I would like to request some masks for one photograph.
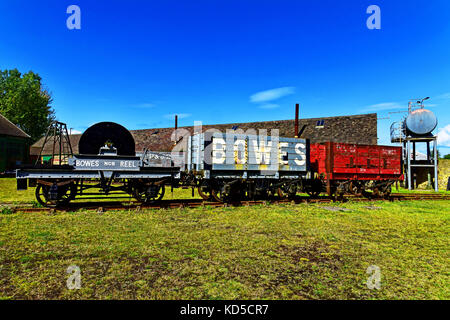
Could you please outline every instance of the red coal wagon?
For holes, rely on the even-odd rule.
[[[340,197],[345,193],[369,195],[368,191],[372,191],[372,194],[376,196],[389,196],[392,184],[403,179],[402,168],[402,147],[371,145],[347,144],[343,143],[327,142],[326,143],[314,144],[310,144],[310,157],[311,169],[323,182],[323,186],[329,195]]]

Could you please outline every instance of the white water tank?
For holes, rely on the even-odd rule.
[[[405,120],[406,128],[411,134],[416,135],[426,135],[432,132],[436,128],[437,124],[437,119],[433,112],[426,109],[423,108],[412,111]]]

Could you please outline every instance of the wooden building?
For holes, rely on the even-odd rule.
[[[15,125],[2,115],[0,113],[0,174],[14,170],[17,165],[23,164],[29,162],[29,148],[31,144],[30,136]]]

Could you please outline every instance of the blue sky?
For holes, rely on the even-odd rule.
[[[0,1],[0,69],[18,68],[22,72],[33,70],[41,75],[45,84],[53,94],[57,118],[76,130],[82,131],[91,124],[106,120],[118,122],[131,129],[173,126],[173,113],[181,114],[180,125],[192,125],[194,120],[201,120],[206,124],[287,119],[294,117],[294,103],[301,103],[300,117],[318,117],[378,112],[379,118],[386,118],[389,112],[405,109],[409,99],[430,96],[429,105],[439,118],[441,153],[450,153],[450,1],[378,1],[313,1],[215,0],[177,1],[163,0],[133,1],[77,0],[5,1]],[[77,4],[81,10],[81,30],[69,30],[66,26],[67,6]],[[374,4],[381,8],[381,30],[370,30],[366,27],[367,7]],[[379,122],[379,143],[388,144],[390,123],[400,118],[401,114],[396,113]]]

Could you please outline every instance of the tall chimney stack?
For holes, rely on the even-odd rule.
[[[174,145],[178,144],[177,143],[177,137],[178,121],[178,115],[175,115],[175,138]]]
[[[296,104],[295,113],[295,130],[294,137],[297,138],[298,138],[299,128],[299,104]]]

